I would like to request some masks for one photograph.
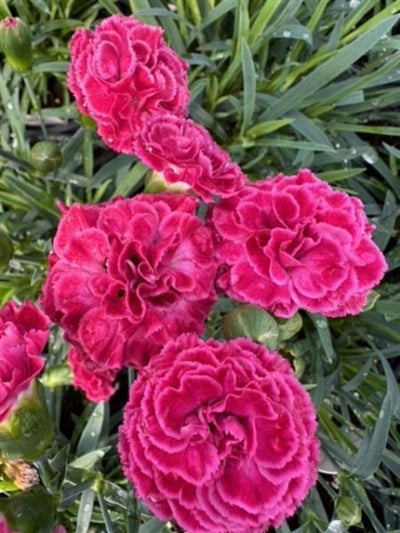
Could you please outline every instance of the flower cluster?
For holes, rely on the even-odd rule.
[[[119,198],[97,205],[60,205],[61,217],[48,260],[48,273],[42,289],[42,305],[49,318],[63,329],[65,340],[70,343],[68,358],[74,382],[95,403],[110,398],[118,372],[129,366],[140,371],[131,389],[119,435],[119,451],[124,472],[148,507],[161,519],[172,520],[190,533],[217,532],[260,533],[270,526],[277,527],[298,508],[316,481],[320,447],[316,438],[316,413],[309,395],[297,379],[286,359],[243,337],[226,342],[200,339],[219,290],[238,302],[258,305],[285,319],[301,309],[331,317],[360,313],[372,288],[380,282],[387,267],[383,255],[372,240],[372,227],[359,200],[336,190],[305,169],[293,176],[281,175],[250,184],[241,170],[203,127],[187,118],[189,97],[186,64],[162,41],[162,30],[121,15],[113,15],[92,30],[80,29],[73,35],[68,83],[80,112],[93,118],[104,142],[115,151],[135,155],[153,171],[183,192],[144,193],[128,199]],[[11,416],[18,396],[25,392],[44,365],[40,355],[48,338],[49,319],[29,302],[21,306],[9,302],[0,312],[0,425]],[[52,436],[51,431],[40,446],[40,455]],[[0,532],[10,530],[0,516]],[[25,442],[19,455],[29,454]]]
[[[6,421],[16,406],[18,397],[29,389],[34,379],[42,370],[44,366],[44,361],[40,356],[47,342],[49,334],[49,319],[30,302],[25,302],[21,307],[13,302],[9,302],[0,311],[0,423]]]
[[[54,242],[53,252],[49,259],[49,273],[43,289],[43,306],[50,318],[64,329],[66,338],[73,346],[69,354],[69,360],[74,373],[74,383],[85,390],[88,397],[94,401],[106,400],[113,392],[112,383],[118,371],[125,366],[140,368],[171,338],[185,332],[201,333],[207,316],[216,299],[213,285],[216,271],[211,232],[196,215],[198,201],[184,194],[139,195],[132,199],[118,199],[102,205],[86,206],[75,204],[69,208],[62,207],[63,213]]]
[[[211,210],[210,224],[216,235],[216,252],[220,269],[218,281],[219,288],[236,300],[256,304],[272,311],[279,317],[291,317],[299,308],[333,317],[360,313],[371,290],[382,278],[387,266],[383,255],[371,238],[373,227],[367,220],[361,201],[342,192],[336,191],[309,171],[303,170],[294,176],[281,175],[248,185],[238,194],[222,201]]]
[[[161,41],[162,30],[116,14],[91,31],[79,30],[72,39],[68,80],[79,110],[93,118],[105,143],[115,150],[133,154],[183,194],[140,195],[130,200],[118,199],[101,205],[64,207],[49,263],[49,273],[43,289],[43,306],[53,321],[60,324],[72,346],[68,356],[75,381],[93,401],[109,398],[117,371],[126,365],[139,368],[139,377],[132,387],[121,428],[119,450],[125,474],[157,517],[174,520],[190,532],[260,532],[270,526],[278,526],[295,511],[315,483],[319,455],[314,410],[310,398],[282,357],[244,338],[222,343],[197,338],[216,299],[215,287],[237,301],[259,305],[282,317],[290,317],[300,308],[334,317],[360,312],[372,287],[380,281],[387,267],[381,253],[371,238],[372,230],[359,201],[333,189],[306,169],[295,176],[277,176],[250,185],[239,168],[203,127],[186,118],[189,96],[186,74],[187,65]],[[195,214],[201,200],[205,201],[208,211],[205,224]]]
[[[298,507],[316,481],[319,445],[314,435],[316,427],[315,411],[308,395],[293,375],[289,365],[282,357],[249,340],[239,339],[220,344],[212,340],[205,342],[192,335],[185,335],[167,344],[159,356],[155,356],[132,387],[120,433],[119,449],[125,474],[134,484],[139,495],[156,515],[167,521],[174,517],[184,529],[192,533],[211,531],[218,533],[239,532],[261,532],[270,526],[277,526]]]

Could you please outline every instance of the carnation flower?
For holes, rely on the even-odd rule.
[[[216,271],[211,232],[196,215],[197,200],[181,194],[160,194],[156,195],[139,195],[131,199],[119,199],[100,205],[74,205],[70,208],[63,207],[63,213],[54,241],[54,249],[49,259],[49,273],[43,288],[43,305],[50,318],[65,330],[65,339],[74,345],[68,357],[75,376],[74,383],[84,389],[88,397],[94,401],[108,398],[113,390],[111,385],[117,372],[125,365],[140,368],[171,338],[183,332],[203,332],[204,321],[216,299],[213,285]]]
[[[232,195],[244,186],[246,178],[237,165],[231,161],[227,153],[216,144],[206,129],[189,120],[169,114],[154,116],[146,121],[134,142],[134,151],[137,156],[152,169],[162,173],[164,177],[169,183],[184,182],[202,198],[207,201],[214,195],[224,197]]]
[[[18,397],[29,389],[34,379],[42,370],[44,366],[44,361],[40,356],[47,342],[49,334],[49,319],[31,302],[26,302],[20,306],[13,302],[8,302],[0,311],[0,423],[5,422],[17,405]]]
[[[238,301],[255,304],[272,311],[279,317],[291,317],[299,308],[333,317],[360,313],[372,288],[380,282],[387,268],[383,255],[371,237],[374,226],[368,222],[361,201],[334,189],[307,170],[301,170],[297,175],[269,178],[244,188],[240,195],[223,200],[213,208],[209,221],[217,236],[217,256],[220,266],[218,281],[219,288]]]
[[[189,533],[251,533],[261,532],[270,526],[277,527],[296,510],[316,481],[319,447],[316,437],[316,415],[309,395],[294,376],[290,366],[281,356],[252,341],[240,338],[224,343],[200,340],[194,335],[181,335],[178,339],[170,341],[140,374],[131,388],[129,401],[125,407],[123,423],[120,429],[119,451],[125,476],[133,483],[136,492],[160,520],[174,520]]]
[[[68,74],[68,86],[76,98],[76,104],[80,112],[90,116],[97,123],[98,131],[104,142],[114,150],[119,152],[132,153],[132,140],[140,130],[144,119],[160,112],[168,112],[181,116],[186,115],[190,95],[187,85],[187,63],[182,60],[162,40],[162,29],[144,24],[132,17],[114,15],[105,19],[91,32],[85,29],[76,30],[70,44],[71,62]]]

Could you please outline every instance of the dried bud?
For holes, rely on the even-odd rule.
[[[30,153],[30,159],[35,168],[43,175],[56,170],[62,165],[62,155],[60,147],[58,143],[53,141],[40,141],[33,146]]]
[[[3,459],[1,462],[4,473],[19,489],[23,490],[27,490],[40,483],[39,475],[38,472],[34,466],[24,461],[20,460],[11,460]]]
[[[0,49],[5,55],[10,66],[19,73],[22,74],[26,73],[30,68],[32,64],[32,55],[31,34],[29,28],[24,21],[17,17],[8,17],[0,21]]]

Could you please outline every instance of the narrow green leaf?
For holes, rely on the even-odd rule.
[[[251,123],[254,111],[256,94],[256,74],[251,52],[245,39],[242,36],[241,46],[242,44],[241,52],[244,89],[243,108],[243,112],[242,133],[247,127]]]
[[[358,476],[365,479],[373,475],[382,460],[383,452],[386,446],[387,440],[389,434],[390,424],[393,412],[391,394],[388,392],[383,400],[377,421],[372,434],[364,437],[359,450],[354,460],[352,471]]]
[[[127,172],[121,172],[121,177],[117,177],[115,190],[113,194],[113,197],[121,195],[125,197],[138,188],[142,185],[145,175],[149,170],[147,166],[140,162],[138,162]]]
[[[257,124],[248,129],[245,133],[245,137],[259,137],[268,134],[294,122],[294,118],[286,118],[272,121],[268,121]]]
[[[200,31],[204,29],[211,24],[212,24],[228,12],[236,8],[238,0],[223,0],[217,4],[208,14],[200,25],[196,27],[196,31]]]
[[[335,353],[333,348],[331,335],[330,332],[328,320],[325,316],[317,314],[309,314],[316,328],[318,336],[321,342],[326,358],[330,364],[332,363],[335,357]]]
[[[248,41],[250,45],[254,43],[261,36],[274,14],[280,6],[283,0],[265,0],[264,4],[250,28],[249,37]]]
[[[165,527],[165,523],[160,521],[156,518],[153,518],[145,523],[145,524],[141,525],[139,529],[139,533],[161,533],[163,532]]]
[[[105,415],[105,406],[104,402],[99,402],[95,407],[82,433],[78,444],[76,453],[78,457],[96,449],[98,442],[100,438],[102,428]]]
[[[65,61],[50,61],[48,62],[44,62],[36,64],[32,67],[32,73],[50,73],[59,72],[66,73],[69,67],[69,62]]]
[[[387,7],[383,9],[379,9],[376,15],[372,17],[367,17],[365,23],[359,26],[353,31],[346,35],[348,31],[353,29],[358,21],[363,17],[364,13],[376,5],[375,0],[364,0],[360,4],[360,9],[355,12],[353,17],[350,18],[347,22],[343,32],[345,36],[342,40],[343,43],[349,42],[357,36],[363,34],[368,30],[375,27],[383,21],[387,20],[392,15],[393,15],[400,10],[400,0],[391,1]]]
[[[116,14],[120,14],[121,12],[114,1],[110,0],[98,0],[99,4],[111,15]]]
[[[75,533],[87,533],[89,530],[93,509],[93,506],[95,497],[95,493],[93,489],[89,488],[83,491],[82,494],[79,507],[76,525]]]
[[[390,17],[368,31],[353,42],[343,48],[335,55],[316,68],[301,81],[296,85],[289,89],[268,112],[268,119],[272,119],[283,116],[288,111],[296,107],[300,107],[308,97],[337,77],[371,49],[394,25],[398,21],[399,17]]]
[[[97,461],[101,460],[111,447],[109,446],[107,447],[99,448],[85,454],[70,462],[70,466],[75,468],[90,469],[95,465]]]
[[[98,497],[99,504],[106,528],[106,532],[109,533],[115,533],[116,530],[111,519],[109,511],[107,507],[107,504],[100,490],[97,494],[97,499]]]
[[[150,9],[151,9],[151,7],[148,1],[149,0],[129,0],[129,4],[131,11],[131,13],[138,17],[141,20],[146,23],[151,24],[157,24],[157,22],[154,16],[144,15],[138,15],[137,13],[141,11],[146,11]]]
[[[133,157],[125,154],[120,154],[105,164],[97,171],[93,177],[93,179],[88,186],[91,189],[97,188],[102,182],[115,175],[117,171],[123,169],[127,169],[134,161]]]

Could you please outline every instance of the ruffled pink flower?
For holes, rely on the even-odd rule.
[[[374,227],[368,221],[360,200],[334,189],[307,170],[301,170],[296,176],[279,175],[248,186],[237,196],[222,200],[213,210],[209,221],[217,236],[217,255],[220,265],[218,281],[219,288],[238,301],[255,304],[272,311],[279,317],[291,317],[299,308],[333,317],[360,313],[372,288],[380,282],[387,268],[383,255],[371,237]]]
[[[88,397],[94,401],[108,398],[113,392],[112,383],[118,371],[124,366],[142,367],[171,338],[183,332],[203,332],[205,319],[217,297],[213,286],[216,270],[211,232],[196,215],[197,201],[185,195],[177,194],[139,195],[132,199],[119,199],[100,205],[74,205],[70,208],[65,208],[54,241],[53,253],[49,260],[49,273],[43,288],[43,305],[50,318],[64,329],[66,340],[74,345],[69,354],[69,360],[74,373],[74,383],[84,389]]]
[[[71,62],[68,74],[68,87],[74,95],[79,111],[89,116],[96,121],[99,134],[107,145],[117,152],[132,153],[132,140],[140,130],[145,118],[164,112],[169,112],[181,116],[186,115],[190,95],[187,85],[187,74],[188,64],[182,60],[162,40],[163,32],[161,28],[144,24],[131,16],[113,15],[100,23],[93,32],[84,29],[76,30],[70,43]]]
[[[215,143],[207,130],[192,121],[169,114],[154,116],[146,121],[134,142],[134,152],[140,159],[152,169],[162,173],[168,183],[183,182],[205,200],[210,200],[214,195],[224,197],[232,195],[244,186],[246,178],[237,165],[231,161],[228,154]]]
[[[31,302],[26,302],[20,306],[13,302],[8,302],[0,311],[0,423],[6,420],[16,405],[18,396],[28,390],[33,380],[42,370],[44,366],[44,361],[40,356],[47,342],[49,335],[49,319]]]
[[[205,342],[192,335],[181,335],[178,339],[170,341],[140,374],[130,391],[130,398],[125,408],[123,423],[120,429],[119,451],[125,476],[132,482],[139,497],[161,520],[174,520],[189,533],[253,533],[265,531],[269,526],[279,526],[285,518],[293,514],[316,481],[319,447],[316,437],[316,414],[309,395],[294,376],[289,364],[280,355],[246,339],[237,339],[222,344],[212,340]]]

